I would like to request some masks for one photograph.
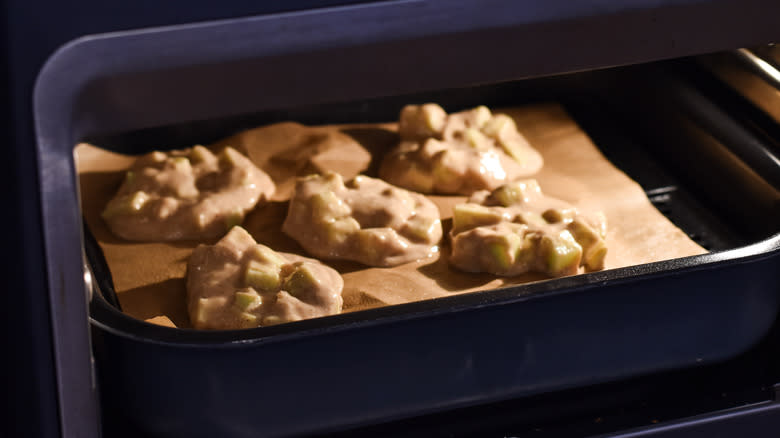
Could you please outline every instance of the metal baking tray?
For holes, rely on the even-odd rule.
[[[459,407],[600,383],[661,370],[697,366],[730,358],[760,341],[778,314],[780,243],[777,190],[733,153],[765,141],[744,127],[710,123],[723,112],[671,66],[649,66],[419,93],[408,83],[390,93],[357,86],[342,95],[331,91],[313,96],[309,105],[301,106],[302,96],[293,96],[289,105],[276,92],[263,102],[256,75],[333,58],[322,53],[260,58],[207,50],[183,63],[175,52],[148,51],[156,40],[140,32],[83,40],[63,49],[40,77],[34,98],[50,292],[61,313],[56,325],[59,352],[81,348],[91,340],[103,418],[117,430],[155,436],[231,436],[286,435],[330,431]],[[610,160],[640,183],[652,201],[681,228],[713,253],[469,294],[251,330],[208,332],[158,327],[127,317],[110,304],[110,279],[81,224],[72,149],[77,140],[97,139],[121,152],[137,151],[160,144],[173,146],[209,141],[244,127],[286,119],[315,123],[392,120],[403,103],[424,100],[440,101],[449,108],[555,100],[561,102]],[[191,43],[204,38],[195,26],[191,33],[176,31],[166,37]],[[91,368],[89,360],[68,362],[66,372],[78,377]],[[86,62],[90,72],[65,85],[68,72]],[[95,281],[85,283],[82,253],[87,254]],[[94,400],[95,386],[86,385],[84,400]],[[91,337],[78,336],[89,322]],[[97,62],[91,57],[116,53]],[[82,296],[89,295],[89,315]]]
[[[711,188],[691,186],[676,176],[667,161],[684,161],[688,150],[640,143],[637,131],[613,124],[617,117],[608,96],[599,99],[599,91],[575,86],[571,83],[588,79],[593,86],[602,78],[592,74],[468,89],[324,106],[159,128],[96,138],[97,142],[128,153],[161,144],[185,145],[206,134],[219,136],[246,123],[250,125],[289,118],[310,123],[340,122],[355,116],[360,120],[388,120],[401,101],[438,100],[449,106],[533,101],[550,96],[558,97],[609,158],[643,185],[652,203],[713,254],[420,303],[416,303],[262,329],[227,333],[159,329],[121,315],[99,298],[92,302],[97,358],[108,411],[133,413],[118,420],[140,427],[142,432],[215,433],[241,426],[240,433],[262,430],[272,434],[332,429],[469,404],[592,384],[659,370],[705,364],[731,357],[756,343],[774,320],[778,307],[775,243],[760,240],[778,229],[777,212],[755,210],[761,201],[746,199],[743,209],[753,209],[750,228],[712,206],[735,181],[710,182]],[[85,243],[99,289],[110,297],[110,277],[87,238]],[[290,422],[285,413],[299,409],[307,411],[305,423]],[[190,411],[199,411],[203,422],[194,427]],[[129,405],[126,395],[132,391],[139,405]],[[668,122],[663,128],[670,132],[682,126]],[[624,72],[627,81],[638,80],[636,73]],[[676,96],[690,103],[695,101],[676,90]],[[209,413],[217,399],[221,409]],[[736,186],[730,190],[748,196]],[[731,258],[734,250],[745,255]],[[698,161],[707,163],[706,153]]]

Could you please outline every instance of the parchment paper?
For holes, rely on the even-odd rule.
[[[513,116],[519,129],[544,157],[544,169],[536,176],[544,193],[570,202],[583,209],[600,210],[606,214],[608,224],[606,269],[706,253],[651,205],[640,186],[607,161],[577,124],[556,103],[495,110]],[[295,176],[328,169],[340,171],[346,180],[361,172],[374,176],[382,154],[394,146],[398,138],[393,124],[308,127],[294,123],[282,123],[243,132],[212,145],[217,148],[228,144],[243,151],[278,183],[278,191],[271,202],[259,207],[247,217],[244,226],[258,241],[276,250],[305,254],[299,245],[280,231]],[[82,143],[75,150],[80,180],[83,212],[89,226],[103,250],[113,276],[115,287],[124,312],[139,319],[167,316],[177,327],[191,327],[186,312],[184,279],[188,255],[197,244],[214,242],[138,243],[124,241],[112,235],[100,217],[100,212],[117,189],[133,158]],[[351,262],[325,262],[341,272],[344,278],[344,312],[421,300],[545,279],[540,273],[498,279],[493,275],[464,273],[449,267],[446,260],[449,249],[446,237],[436,257],[392,268],[370,268]],[[452,206],[466,198],[454,196],[430,196],[440,209],[446,234],[450,228]]]

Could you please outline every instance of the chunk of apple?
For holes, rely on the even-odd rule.
[[[240,327],[245,328],[250,328],[259,326],[258,320],[259,322],[259,317],[251,313],[243,312],[239,314]]]
[[[258,307],[262,304],[262,297],[255,291],[248,290],[246,291],[239,291],[235,293],[234,301],[236,306],[242,311],[250,311]]]
[[[332,245],[341,245],[347,240],[350,235],[356,232],[360,229],[360,225],[353,217],[347,217],[345,218],[337,219],[332,222],[328,223],[326,227],[327,231],[327,240]]]
[[[351,210],[347,204],[332,191],[326,190],[321,192],[313,194],[310,200],[312,207],[312,214],[321,221],[326,222],[349,215]]]
[[[206,148],[201,145],[197,145],[192,148],[190,154],[190,158],[192,162],[197,164],[202,163],[211,163],[216,162],[217,158],[210,150]]]
[[[492,114],[490,110],[485,106],[481,105],[471,110],[471,120],[474,126],[478,128],[484,127],[492,118]]]
[[[524,240],[518,234],[508,233],[509,234],[499,235],[487,242],[487,247],[490,254],[493,265],[493,271],[498,272],[504,272],[510,269],[514,263],[518,252]]]
[[[399,133],[402,139],[419,140],[430,137],[435,137],[440,136],[446,123],[447,115],[443,108],[437,104],[429,103],[422,105],[408,105],[403,108],[400,114],[399,121]]]
[[[403,229],[404,233],[412,238],[412,240],[421,241],[427,241],[431,240],[431,237],[440,225],[440,220],[434,218],[415,215],[408,219]]]
[[[532,199],[541,196],[541,189],[537,181],[533,179],[527,179],[508,183],[499,187],[492,192],[491,197],[497,201],[502,205],[506,207],[517,204],[522,204],[528,202]]]
[[[318,284],[320,283],[312,269],[307,264],[303,263],[296,267],[296,268],[284,281],[282,289],[288,292],[291,296],[299,297],[307,291],[317,287]]]
[[[576,218],[566,226],[576,240],[583,248],[583,264],[588,271],[604,269],[604,261],[607,251],[606,245],[599,232],[592,227],[580,218]]]
[[[140,212],[150,199],[149,195],[143,191],[137,191],[135,192],[115,199],[110,202],[101,214],[104,219],[109,219],[116,216],[124,214],[134,214]]]
[[[209,321],[212,312],[222,306],[225,300],[223,297],[212,297],[208,298],[199,298],[199,299],[196,305],[196,309],[194,317],[193,325],[197,327],[207,325]]]
[[[220,163],[229,167],[237,166],[242,160],[243,156],[235,149],[227,145],[219,154],[218,158]]]
[[[465,131],[465,138],[469,146],[470,146],[476,150],[481,151],[485,150],[489,148],[491,143],[489,139],[479,130],[475,128],[467,128]]]
[[[254,260],[280,268],[287,263],[287,260],[281,255],[277,253],[267,246],[258,244],[248,250],[249,257]]]
[[[543,259],[546,273],[554,277],[557,277],[576,274],[580,265],[582,254],[582,247],[576,242],[574,238],[568,230],[564,230],[557,235],[551,236],[547,235],[542,237],[540,244],[540,252]]]
[[[456,233],[481,226],[497,224],[504,219],[502,212],[478,204],[468,203],[454,205],[456,206],[453,209],[453,233]]]
[[[183,173],[190,174],[192,173],[192,169],[190,160],[186,157],[182,156],[176,156],[171,158],[170,157],[170,162],[176,171]]]
[[[510,134],[517,132],[516,124],[512,118],[504,114],[496,114],[486,122],[482,129],[483,132],[488,136],[498,140],[505,137]]]
[[[276,290],[281,285],[280,268],[272,264],[260,262],[254,260],[250,260],[247,265],[244,277],[244,284],[257,290],[268,291]]]

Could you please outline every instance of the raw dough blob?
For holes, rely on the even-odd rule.
[[[341,175],[331,172],[323,175],[314,175],[299,179],[296,185],[283,226],[283,231],[298,242],[311,254],[324,259],[341,259],[357,261],[366,265],[383,267],[394,266],[431,256],[438,251],[438,244],[443,234],[438,207],[424,196],[391,185],[381,180],[359,175],[345,185]]]
[[[248,232],[236,225],[227,235],[214,245],[200,245],[192,252],[187,269],[187,289],[188,311],[193,327],[200,329],[237,329],[271,325],[341,313],[343,302],[342,298],[343,280],[337,271],[315,260],[291,254],[278,253],[267,247],[256,242]]]
[[[494,114],[485,106],[448,115],[439,105],[429,103],[424,105],[408,105],[401,111],[399,125],[400,145],[385,157],[380,168],[380,177],[395,185],[423,193],[452,194],[469,195],[478,190],[492,190],[507,182],[532,175],[539,171],[544,163],[542,157],[517,130],[514,120],[505,114]]]
[[[453,212],[453,227],[450,233],[452,244],[451,264],[462,270],[470,272],[486,272],[504,276],[514,276],[530,271],[540,272],[555,277],[576,274],[581,265],[588,271],[603,270],[607,249],[604,239],[606,235],[606,219],[602,213],[586,215],[563,201],[543,195],[537,181],[529,179],[503,185],[492,192],[482,191],[475,193],[467,203],[455,205]]]
[[[139,157],[127,172],[124,182],[102,212],[102,216],[114,234],[127,240],[142,241],[167,241],[217,237],[226,233],[232,226],[241,224],[246,213],[262,199],[271,196],[275,189],[275,185],[267,174],[260,170],[246,157],[231,147],[224,148],[218,156],[203,146],[196,146],[188,149],[165,152],[155,151]]]

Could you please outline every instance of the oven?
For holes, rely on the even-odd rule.
[[[80,15],[53,4],[45,15],[22,3],[9,3],[7,45],[12,171],[5,175],[11,203],[9,245],[20,253],[7,261],[9,285],[13,313],[8,319],[11,349],[12,435],[81,436],[266,436],[304,435],[583,436],[706,436],[771,433],[778,421],[774,384],[778,383],[777,320],[780,256],[780,129],[771,103],[780,100],[773,75],[780,60],[770,43],[778,38],[772,6],[759,1],[579,2],[494,2],[425,2],[293,2],[280,6],[188,4],[179,8],[111,10],[85,1]],[[649,202],[709,253],[501,289],[385,307],[275,327],[228,333],[179,330],[150,325],[123,315],[112,303],[111,280],[82,220],[73,146],[81,140],[110,145],[113,151],[138,153],[164,144],[170,147],[213,141],[249,127],[290,120],[313,124],[393,121],[403,103],[435,101],[455,110],[481,104],[497,107],[557,102],[610,161],[640,184]],[[257,366],[274,379],[254,378]]]

